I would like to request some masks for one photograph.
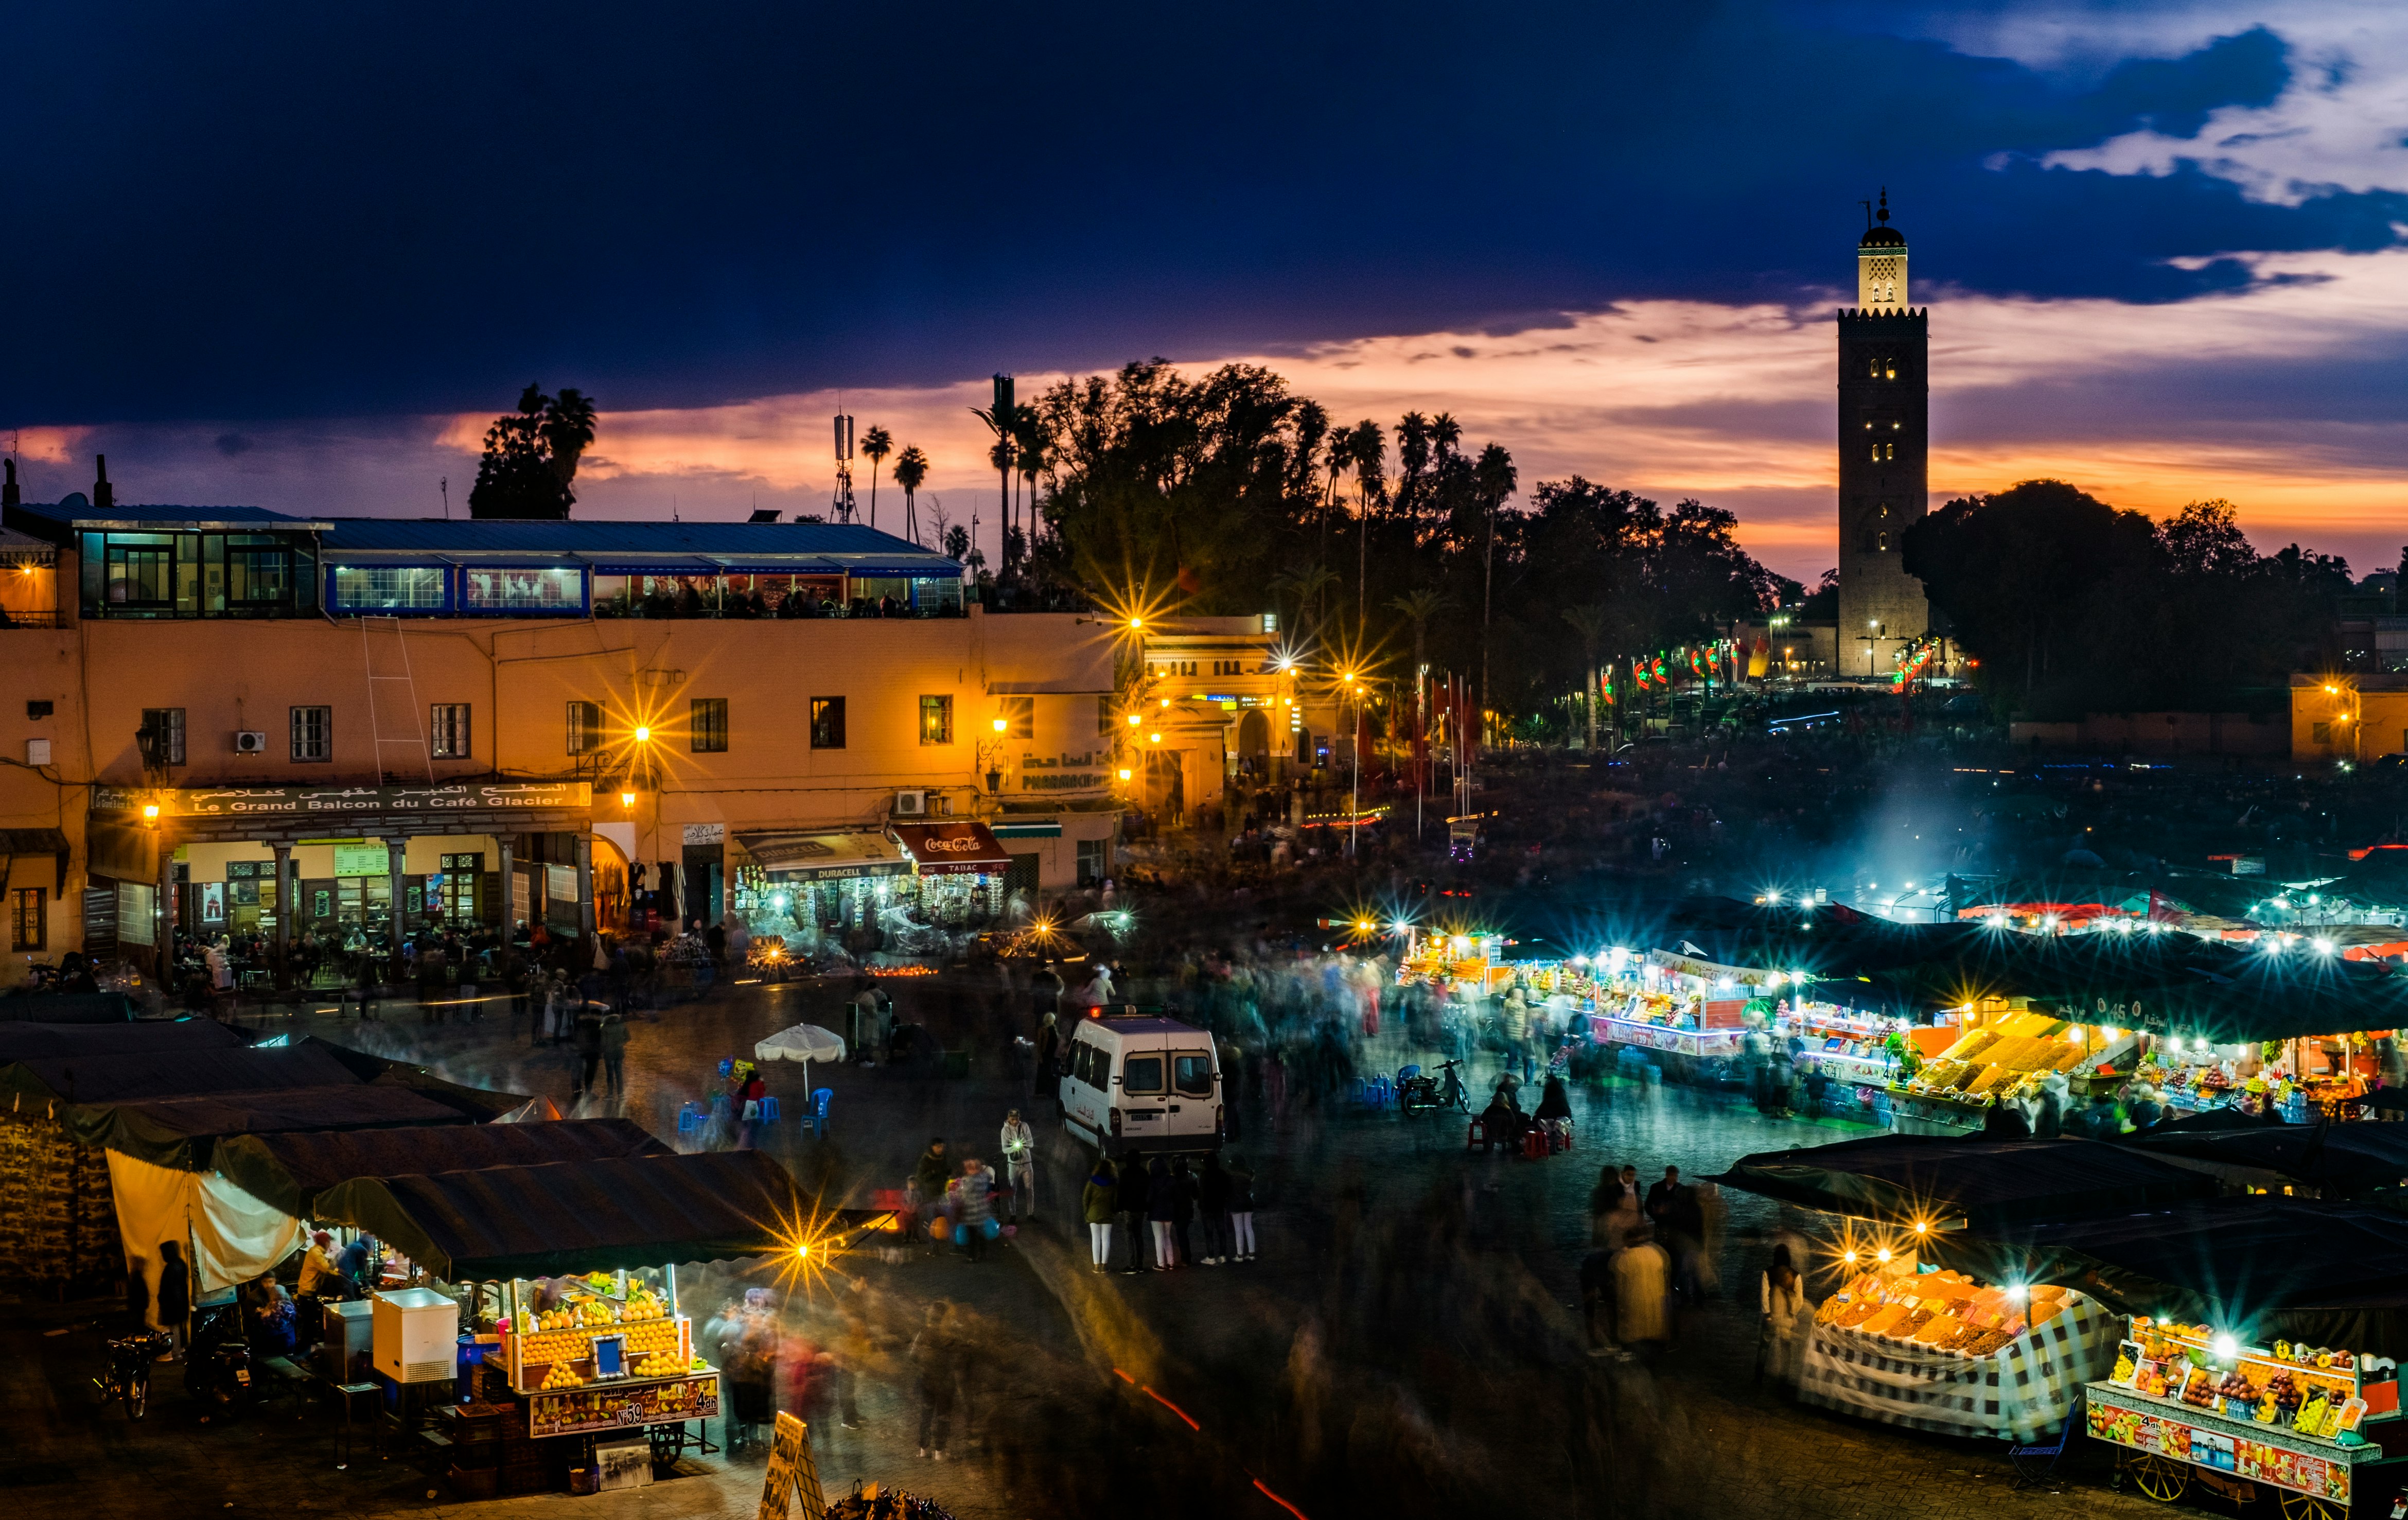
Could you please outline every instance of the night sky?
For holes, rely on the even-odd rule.
[[[607,409],[580,509],[619,515],[818,507],[832,396],[936,456],[935,490],[962,518],[987,480],[966,406],[997,367],[1035,383],[1140,357],[1264,359],[1347,416],[1446,409],[1516,451],[1526,480],[1571,472],[1733,506],[1760,554],[1795,575],[1829,563],[1830,307],[1850,297],[1862,201],[1887,186],[1934,320],[1936,495],[2052,473],[2151,510],[2229,495],[2263,545],[2300,537],[2369,570],[2399,558],[2408,275],[2408,20],[2393,6],[1602,6],[1268,5],[1240,0],[1207,7],[363,6],[274,13],[165,6],[22,9],[12,32],[8,354],[0,424],[21,426],[32,495],[83,488],[102,450],[126,500],[241,500],[308,511],[427,513],[464,504],[480,422],[529,380],[584,388]]]

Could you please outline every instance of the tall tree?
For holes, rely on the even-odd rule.
[[[858,451],[870,461],[870,512],[869,524],[874,530],[877,522],[876,500],[878,482],[883,462],[893,451],[892,436],[882,426],[873,425],[863,437]]]
[[[1475,483],[1485,512],[1485,540],[1483,558],[1483,623],[1481,647],[1481,698],[1484,727],[1489,700],[1489,638],[1492,616],[1496,516],[1517,485],[1518,475],[1507,449],[1492,441],[1485,446],[1474,469]]]
[[[894,468],[894,474],[898,485],[906,493],[907,537],[915,543],[920,542],[916,516],[916,492],[924,483],[930,466],[927,456],[917,445],[908,445],[898,456]]]
[[[478,478],[468,498],[472,519],[566,520],[576,499],[572,484],[582,453],[595,437],[597,412],[592,400],[571,387],[554,398],[532,382],[523,391],[516,412],[497,417],[485,434]]]
[[[990,463],[999,472],[1001,510],[1004,518],[1004,555],[1001,573],[1008,581],[1013,572],[1010,552],[1010,532],[1012,511],[1013,439],[1019,408],[997,406],[969,409],[990,429],[995,440],[989,451]]]
[[[1366,418],[1353,429],[1349,461],[1356,475],[1358,534],[1358,600],[1356,638],[1363,640],[1368,621],[1369,527],[1373,501],[1384,498],[1384,439],[1378,423]]]
[[[1587,604],[1560,609],[1560,615],[1575,631],[1583,652],[1583,687],[1585,708],[1585,748],[1593,753],[1596,747],[1597,726],[1596,702],[1598,688],[1598,652],[1603,648],[1611,622],[1611,609],[1603,604]]]

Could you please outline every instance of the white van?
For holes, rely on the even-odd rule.
[[[1222,1079],[1215,1042],[1208,1033],[1169,1019],[1109,1006],[1073,1025],[1058,1095],[1059,1114],[1071,1133],[1116,1156],[1136,1153],[1208,1153],[1220,1149],[1225,1132]]]

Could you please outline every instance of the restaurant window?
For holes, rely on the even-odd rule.
[[[587,701],[571,701],[566,704],[566,743],[567,754],[575,755],[590,753],[602,748],[602,713],[598,704]]]
[[[922,695],[919,699],[920,722],[920,741],[924,745],[940,745],[953,743],[953,696],[946,695]]]
[[[1026,739],[1034,738],[1034,697],[1026,695],[1006,696],[1001,699],[1001,715],[1007,722],[1007,738]]]
[[[846,746],[845,719],[845,698],[841,696],[812,697],[810,702],[810,747],[814,750],[843,750]]]
[[[333,571],[334,609],[337,611],[439,611],[447,606],[446,571],[441,567],[372,566],[337,566]]]
[[[518,568],[469,568],[462,570],[462,609],[472,612],[488,612],[582,614],[584,609],[582,570],[574,566]]]
[[[157,766],[182,766],[187,764],[185,710],[178,708],[142,710],[137,742],[147,764]]]
[[[430,748],[433,758],[464,759],[471,756],[470,708],[468,704],[437,704],[430,707]]]
[[[17,952],[40,952],[46,950],[47,906],[47,889],[36,887],[14,890],[11,895],[11,948]]]
[[[690,704],[690,744],[692,753],[724,753],[727,751],[729,736],[727,700],[723,698],[695,698]]]
[[[290,758],[294,763],[324,763],[332,760],[331,708],[323,706],[297,707],[290,709]]]

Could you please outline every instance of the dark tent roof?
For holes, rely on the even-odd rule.
[[[411,1089],[444,1103],[481,1122],[493,1120],[525,1107],[531,1100],[529,1096],[467,1086],[438,1076],[428,1067],[380,1056],[311,1039],[305,1041],[306,1046],[322,1051],[362,1083]]]
[[[2162,1120],[2147,1131],[2149,1135],[2214,1133],[2239,1128],[2261,1129],[2285,1127],[2288,1121],[2245,1114],[2236,1105],[2228,1103],[2222,1106],[2200,1111],[2178,1119]]]
[[[187,1096],[119,1103],[75,1105],[66,1110],[69,1128],[79,1142],[119,1152],[159,1166],[201,1170],[216,1164],[216,1141],[222,1137],[274,1131],[371,1129],[399,1126],[469,1126],[477,1121],[434,1097],[399,1088],[351,1084]]]
[[[2268,1126],[2252,1121],[2240,1127],[2164,1131],[2131,1137],[2127,1143],[2144,1154],[2200,1166],[2224,1180],[2265,1185],[2284,1178],[2317,1186],[2329,1197],[2399,1188],[2408,1177],[2408,1125],[2362,1123]]]
[[[57,1098],[73,1103],[119,1102],[168,1097],[342,1085],[359,1079],[315,1042],[288,1048],[152,1050],[130,1054],[37,1057],[0,1066],[0,1092],[18,1091],[29,1100]]]
[[[650,1264],[703,1262],[768,1255],[786,1248],[779,1226],[802,1212],[791,1177],[775,1162],[757,1150],[563,1162],[347,1181],[320,1191],[311,1206],[319,1223],[350,1226],[387,1240],[439,1279],[454,1282],[607,1270]]]
[[[139,1054],[144,1052],[243,1048],[250,1042],[244,1035],[207,1018],[164,1023],[98,1025],[22,1023],[0,1024],[0,1062],[44,1057]]]
[[[590,1159],[667,1154],[670,1149],[632,1121],[616,1118],[522,1124],[461,1125],[434,1131],[355,1130],[340,1133],[250,1133],[217,1145],[213,1165],[238,1187],[287,1212],[306,1218],[318,1192],[348,1181]],[[372,1095],[403,1096],[398,1089],[370,1088]]]
[[[1998,1140],[1883,1135],[1828,1144],[1744,1156],[1715,1182],[1814,1209],[1905,1225],[1920,1222],[1942,1225],[1961,1217],[1974,1230],[2022,1226],[2037,1222],[2155,1208],[2215,1194],[2214,1180],[2114,1143],[2072,1140]]]
[[[1951,1265],[1997,1282],[2054,1282],[2078,1289],[2122,1312],[2207,1323],[2260,1344],[2281,1336],[2396,1356],[2408,1352],[2408,1218],[2378,1206],[2259,1196],[2186,1203],[2166,1212],[2044,1225],[2007,1239],[1957,1234],[1937,1243],[1936,1252]]]
[[[107,992],[91,994],[42,994],[0,997],[0,1023],[33,1022],[50,1025],[99,1025],[133,1023],[136,1014],[132,999],[123,993]]]

